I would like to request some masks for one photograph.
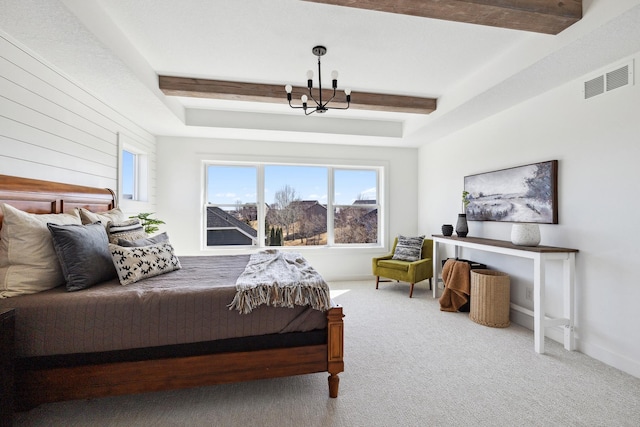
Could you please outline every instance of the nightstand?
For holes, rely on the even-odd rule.
[[[0,311],[0,394],[2,397],[0,400],[0,426],[12,426],[13,422],[14,386],[14,368],[15,346],[15,313],[14,309],[5,309]]]

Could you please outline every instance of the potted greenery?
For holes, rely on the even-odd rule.
[[[165,222],[151,217],[152,213],[140,213],[135,216],[130,216],[130,218],[135,218],[139,219],[142,226],[143,226],[144,230],[148,235],[157,232],[159,229],[158,225],[165,224]]]

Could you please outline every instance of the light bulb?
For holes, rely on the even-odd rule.
[[[302,95],[301,98],[301,100],[303,104],[306,103],[307,103],[308,99],[307,95]]]
[[[334,80],[337,80],[338,76],[338,72],[335,70],[333,70],[331,74],[331,78]]]
[[[312,70],[308,70],[307,73],[307,78],[308,80],[312,80],[314,75],[313,71]]]
[[[345,89],[344,91],[346,95],[350,95],[351,93],[351,89],[349,88]]]
[[[292,91],[292,86],[289,84],[288,83],[285,87],[285,89],[287,93],[291,93]]]

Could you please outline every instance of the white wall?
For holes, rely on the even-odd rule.
[[[86,90],[73,82],[60,71],[0,32],[0,174],[17,176],[98,187],[118,189],[118,138],[124,139],[129,144],[147,152],[149,156],[150,172],[150,194],[148,203],[129,205],[131,211],[137,208],[152,209],[155,202],[155,138],[103,103]]]
[[[337,248],[301,248],[305,256],[327,280],[371,278],[371,256],[388,253],[388,242],[399,233],[412,234],[417,232],[417,149],[366,148],[349,146],[241,141],[232,141],[192,138],[158,137],[157,147],[158,177],[157,216],[167,222],[166,229],[179,255],[194,255],[228,253],[238,253],[237,250],[201,250],[203,203],[203,160],[258,159],[265,161],[287,161],[297,159],[310,159],[340,164],[363,164],[360,162],[373,162],[387,165],[387,195],[390,207],[388,219],[390,226],[384,248],[351,249]]]
[[[455,223],[460,206],[463,176],[552,159],[559,159],[559,225],[541,225],[542,244],[580,249],[576,263],[576,332],[579,351],[640,377],[640,287],[637,268],[640,252],[636,241],[640,228],[636,215],[640,208],[638,185],[640,181],[640,85],[620,88],[588,100],[582,100],[582,81],[595,76],[591,75],[553,90],[420,149],[419,226],[431,233],[440,233],[441,223]],[[531,302],[524,301],[524,288],[532,285],[532,266],[529,262],[506,256],[468,251],[463,256],[487,263],[492,268],[508,272],[512,277],[512,300],[531,308]],[[470,222],[470,236],[510,240],[510,223]],[[547,298],[561,300],[559,265],[547,272]],[[561,305],[555,302],[548,311],[550,315],[560,315]],[[615,63],[605,71],[617,68]]]

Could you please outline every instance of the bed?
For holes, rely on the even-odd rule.
[[[325,312],[302,306],[291,308],[263,306],[254,308],[248,315],[227,308],[236,291],[235,282],[245,269],[250,255],[230,256],[180,257],[181,269],[124,286],[116,278],[76,292],[68,292],[63,286],[32,294],[0,299],[0,309],[15,308],[16,334],[15,383],[15,405],[17,410],[25,410],[43,403],[211,385],[322,372],[328,372],[329,397],[338,396],[339,373],[344,370],[343,308],[332,301]],[[57,214],[81,208],[96,212],[108,212],[116,207],[116,196],[111,190],[0,175],[0,202],[32,214]],[[147,306],[144,313],[136,312],[134,300],[142,299],[155,303]],[[63,320],[70,322],[72,326],[63,326]]]

